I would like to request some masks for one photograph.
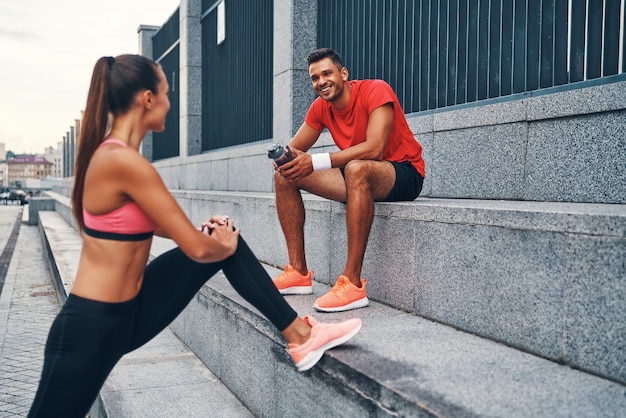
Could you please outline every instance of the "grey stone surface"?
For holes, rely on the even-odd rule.
[[[553,359],[558,359],[561,353],[563,304],[563,264],[564,240],[562,236],[549,232],[545,234],[471,225],[457,225],[453,229],[444,224],[416,224],[415,254],[416,297],[414,311],[426,317],[481,335],[512,344]]]
[[[139,53],[152,59],[157,59],[160,57],[154,57],[153,53],[152,36],[161,28],[158,26],[141,25],[138,29],[139,43]],[[149,131],[144,138],[141,149],[142,154],[150,161],[152,161],[153,155],[153,135],[152,131]]]
[[[610,203],[626,203],[626,124],[626,111],[590,115],[573,119],[556,119],[537,122],[528,126],[528,148],[525,187],[523,198],[530,200],[543,200]]]
[[[477,128],[461,129],[435,133],[432,146],[432,162],[428,174],[432,188],[430,194],[434,197],[457,198],[471,197],[481,199],[518,199],[522,196],[524,172],[526,137],[526,126],[522,122],[504,125],[488,126]]]
[[[202,9],[200,0],[186,0],[181,2],[179,15],[180,39],[179,47],[180,55],[180,98],[180,126],[180,155],[184,162],[187,156],[201,153],[201,122],[202,100],[202,91],[200,87],[202,83],[202,62],[201,45],[202,31],[200,22]]]
[[[565,358],[577,367],[591,367],[589,362],[577,356],[574,343],[567,355],[564,350],[566,338],[579,338],[563,331],[564,322],[569,315],[566,308],[585,312],[593,302],[582,302],[568,297],[565,280],[572,261],[568,248],[595,236],[604,241],[609,252],[620,246],[626,233],[626,206],[620,205],[461,200],[418,198],[416,202],[378,203],[375,209],[375,218],[361,275],[369,280],[368,295],[371,299],[519,347],[553,359]],[[261,260],[280,268],[288,261],[284,240],[275,212],[273,194],[201,192],[174,192],[180,202],[192,202],[190,212],[197,223],[214,213],[228,213],[242,229],[244,235]],[[304,194],[307,219],[305,229],[308,267],[315,272],[315,280],[331,286],[344,269],[346,253],[345,208],[340,204]],[[617,300],[606,324],[594,324],[595,329],[614,344],[620,344],[623,338],[611,331],[626,303]],[[608,269],[607,281],[624,290],[623,272]],[[592,346],[600,357],[619,358],[618,354],[603,354],[605,348]],[[606,360],[598,360],[597,369],[607,370]],[[620,375],[620,367],[608,360],[613,371]]]
[[[626,107],[626,81],[621,81],[603,85],[574,89],[556,93],[548,94],[540,94],[524,100],[527,106],[528,120],[538,120],[567,117],[602,112],[609,112],[619,110],[624,110]]]
[[[425,115],[418,115],[414,114],[406,115],[408,125],[415,135],[428,134],[434,132],[434,114],[433,113]]]
[[[278,334],[264,323],[258,313],[237,296],[224,278],[219,275],[210,280],[191,305],[173,324],[173,329],[233,391],[241,395],[253,414],[260,417],[287,416],[335,416],[425,416],[430,413],[439,416],[618,416],[626,406],[625,387],[513,349],[376,303],[367,308],[345,313],[327,314],[314,313],[320,320],[332,322],[357,315],[363,319],[364,327],[354,340],[347,345],[328,351],[320,363],[309,372],[298,374],[293,368]],[[314,284],[315,295],[288,297],[288,301],[301,315],[312,314],[311,304],[315,297],[327,290],[326,286]],[[238,348],[244,335],[247,342],[256,348],[252,351]],[[217,359],[212,349],[217,346],[231,349],[220,349]],[[247,381],[245,385],[241,379],[242,369]],[[268,267],[271,276],[278,271]]]
[[[28,220],[29,225],[37,225],[38,221],[37,213],[41,210],[55,210],[55,200],[51,198],[45,197],[34,197],[29,200],[29,203],[25,211],[29,213]]]
[[[609,238],[586,236],[567,240],[567,260],[564,292],[565,300],[564,325],[565,343],[564,353],[566,362],[581,365],[581,367],[626,382],[626,299],[626,238]]]
[[[274,4],[274,68],[273,135],[277,142],[286,143],[295,133],[297,129],[303,122],[305,113],[314,97],[309,79],[306,58],[310,52],[317,48],[316,42],[317,38],[317,3],[303,0],[292,1],[278,0]]]
[[[442,112],[435,112],[433,126],[435,132],[455,130],[463,130],[467,128],[480,127],[496,125],[506,125],[514,123],[522,122],[526,120],[527,106],[526,102],[522,100],[515,100],[475,107],[470,107]]]

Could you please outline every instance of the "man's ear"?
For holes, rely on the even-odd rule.
[[[343,81],[347,81],[349,77],[349,73],[347,67],[343,66],[341,70],[340,70],[342,78]]]

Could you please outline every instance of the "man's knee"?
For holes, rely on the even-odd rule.
[[[374,183],[378,180],[387,176],[387,170],[383,169],[382,162],[365,160],[352,160],[345,165],[344,172],[344,176],[347,183],[355,182],[358,184],[365,184]],[[390,175],[393,172],[389,172]]]
[[[348,162],[344,168],[344,176],[347,181],[354,179],[362,179],[368,175],[370,171],[369,161],[361,160],[353,160]]]

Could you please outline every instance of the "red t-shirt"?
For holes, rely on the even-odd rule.
[[[348,82],[352,85],[350,103],[341,111],[334,110],[330,103],[319,97],[313,102],[308,111],[305,122],[314,129],[321,132],[324,128],[328,129],[336,145],[342,150],[365,141],[369,115],[373,110],[388,103],[393,103],[393,125],[388,143],[383,156],[384,160],[399,162],[410,161],[421,175],[425,177],[425,166],[422,156],[422,148],[410,129],[401,106],[391,86],[382,80],[353,80]]]

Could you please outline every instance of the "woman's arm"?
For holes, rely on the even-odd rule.
[[[117,173],[122,191],[142,208],[142,209],[158,226],[156,231],[157,235],[173,239],[183,252],[192,259],[199,262],[211,262],[223,260],[233,254],[236,249],[239,230],[233,230],[233,223],[229,220],[221,225],[216,226],[211,235],[202,232],[193,225],[165,186],[157,171],[144,157],[129,149],[124,154],[123,158],[116,159]]]

